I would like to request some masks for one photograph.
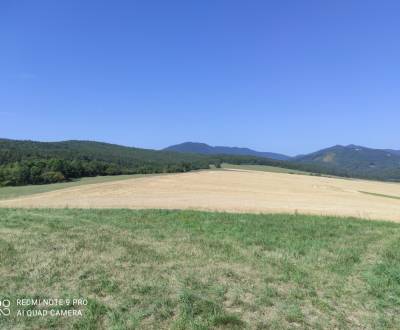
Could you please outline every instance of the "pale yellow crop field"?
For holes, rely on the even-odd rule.
[[[236,212],[269,213],[299,213],[325,215],[352,216],[361,218],[400,221],[400,198],[400,184],[358,180],[353,180],[255,171],[233,170],[205,171],[138,178],[80,186],[12,199],[0,201],[0,207],[89,208],[124,208],[143,209],[152,208],[175,209],[189,209]],[[392,196],[393,198],[366,194],[362,192]]]

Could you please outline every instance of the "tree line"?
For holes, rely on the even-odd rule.
[[[94,161],[76,159],[72,160],[58,159],[46,159],[44,160],[31,160],[15,162],[0,166],[0,186],[14,186],[32,184],[46,184],[67,181],[75,178],[112,175],[131,174],[166,173],[185,172],[205,168],[209,168],[209,164],[205,162],[204,163],[182,162],[173,164],[142,163],[126,168],[116,164],[93,160]]]

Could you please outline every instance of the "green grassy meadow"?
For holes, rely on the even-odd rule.
[[[237,165],[224,163],[220,166],[225,169],[233,169],[246,170],[261,171],[277,173],[295,174],[310,175],[313,173],[297,170],[273,166],[261,165]]]
[[[393,223],[341,218],[294,215],[262,215],[150,210],[145,211],[123,210],[35,209],[0,209],[0,296],[11,300],[12,304],[19,298],[68,298],[81,297],[88,300],[88,305],[82,308],[83,317],[17,317],[12,305],[10,317],[0,317],[0,329],[283,329],[400,329],[400,225]]]

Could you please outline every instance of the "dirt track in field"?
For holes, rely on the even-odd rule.
[[[0,201],[0,207],[99,208],[126,208],[141,209],[146,208],[189,209],[221,211],[267,213],[281,212],[327,215],[352,216],[373,219],[400,221],[400,200],[364,194],[360,191],[400,197],[400,184],[356,180],[352,180],[256,171],[228,170],[224,171],[205,171],[147,177],[97,184],[86,185],[8,200]]]

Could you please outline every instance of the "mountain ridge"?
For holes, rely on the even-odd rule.
[[[394,173],[400,173],[400,151],[388,149],[376,149],[352,144],[344,146],[342,145],[336,145],[328,148],[322,149],[312,153],[295,157],[291,160],[297,163],[316,164],[329,168],[339,168],[351,172],[356,171],[360,171],[367,174],[372,173],[391,171]]]
[[[241,147],[215,146],[211,146],[205,143],[195,142],[184,142],[184,143],[173,145],[166,148],[162,149],[162,151],[171,151],[183,153],[196,153],[208,155],[213,155],[224,154],[228,155],[249,156],[254,156],[258,157],[271,159],[276,160],[288,160],[292,157],[283,154],[271,152],[263,152],[254,150],[249,148]]]
[[[283,167],[303,167],[312,172],[329,173],[333,173],[340,176],[354,177],[373,178],[385,180],[394,180],[398,181],[400,177],[400,150],[386,149],[376,149],[353,144],[347,145],[336,145],[307,154],[283,159],[272,158],[271,153],[264,153],[265,159],[272,159],[283,162]],[[213,154],[222,153],[226,150],[232,154],[237,152],[236,148],[229,147],[225,148],[212,147],[203,143],[186,142],[182,144],[169,147],[163,150],[172,150],[180,152],[188,152],[204,154],[211,153]],[[254,152],[249,148],[239,148],[240,152]]]

